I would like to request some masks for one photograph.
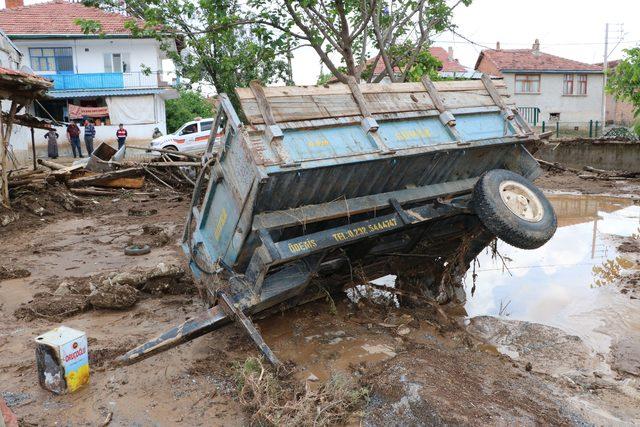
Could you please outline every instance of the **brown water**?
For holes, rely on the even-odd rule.
[[[505,260],[493,259],[488,250],[478,258],[476,293],[471,295],[470,273],[467,279],[468,300],[466,307],[469,317],[483,315],[502,316],[512,319],[529,321],[558,327],[568,333],[579,336],[596,352],[607,353],[613,340],[626,335],[637,336],[640,332],[640,303],[621,293],[618,287],[609,283],[616,272],[638,267],[633,261],[617,253],[616,236],[628,237],[640,230],[640,207],[627,199],[596,196],[570,195],[551,195],[550,199],[558,215],[559,227],[554,237],[541,248],[530,251],[518,249],[499,241],[498,250]]]

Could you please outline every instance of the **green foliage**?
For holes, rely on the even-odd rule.
[[[640,118],[640,47],[633,48],[624,50],[626,57],[620,61],[615,69],[609,71],[606,90],[620,100],[629,102],[634,106],[636,118]],[[635,123],[636,133],[640,129],[638,122]]]
[[[416,57],[415,61],[411,67],[407,70],[406,77],[406,81],[413,82],[421,81],[422,77],[427,76],[433,80],[439,80],[438,71],[442,66],[442,62],[431,54],[427,48],[420,51]],[[403,69],[406,67],[406,59],[399,63],[400,68]],[[407,55],[401,57],[406,58]]]
[[[207,118],[213,116],[213,104],[198,92],[191,90],[186,90],[182,89],[179,98],[166,101],[167,132],[173,133],[186,122],[194,120],[197,117]]]
[[[204,82],[213,85],[218,93],[227,93],[237,107],[234,90],[237,86],[247,86],[251,80],[259,80],[266,84],[281,80],[288,81],[290,73],[286,53],[293,44],[286,36],[249,19],[241,1],[237,0],[199,0],[194,2],[183,0],[132,0],[125,2],[118,0],[84,0],[85,5],[128,14],[131,18],[125,25],[135,37],[155,38],[175,65],[179,76],[188,82]],[[78,24],[88,34],[103,33],[98,23],[90,20],[81,20]],[[174,50],[174,40],[181,51]]]

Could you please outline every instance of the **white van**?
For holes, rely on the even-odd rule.
[[[213,118],[204,118],[185,123],[174,133],[161,136],[152,140],[150,144],[150,148],[163,149],[188,152],[204,152],[209,138],[214,120]]]

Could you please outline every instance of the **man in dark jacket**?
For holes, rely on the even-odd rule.
[[[80,130],[78,126],[72,121],[67,127],[67,138],[71,145],[73,153],[74,158],[78,156],[81,158],[83,157],[82,155],[80,141]],[[75,155],[77,151],[77,156]]]
[[[84,126],[85,126],[84,140],[89,157],[94,150],[93,146],[93,142],[96,134],[96,129],[91,120],[85,120]]]

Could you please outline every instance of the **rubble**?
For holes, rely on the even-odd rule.
[[[192,293],[195,289],[189,278],[186,278],[184,269],[177,265],[160,263],[154,267],[146,269],[139,268],[133,271],[115,272],[105,275],[89,278],[73,280],[66,280],[60,283],[53,292],[44,292],[36,293],[31,301],[21,305],[14,313],[16,318],[30,320],[37,318],[60,320],[93,308],[102,309],[125,309],[134,306],[139,299],[141,292],[154,295],[161,294],[175,295]]]
[[[11,267],[0,265],[0,281],[5,280],[11,279],[22,278],[27,277],[31,275],[30,271],[26,269]]]
[[[93,286],[92,290],[88,297],[88,301],[94,308],[113,309],[125,309],[134,305],[138,300],[138,291],[131,286],[125,284],[115,283],[110,280],[106,280],[101,283]]]

